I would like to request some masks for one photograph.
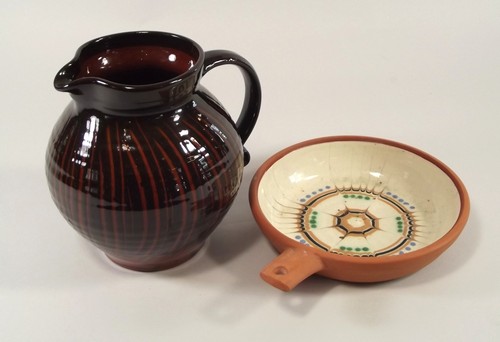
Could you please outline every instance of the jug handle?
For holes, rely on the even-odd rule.
[[[254,127],[259,114],[261,103],[261,86],[257,75],[254,69],[246,59],[239,55],[233,52],[225,50],[212,50],[205,52],[204,67],[202,76],[214,68],[226,64],[232,64],[238,66],[244,78],[245,90],[245,95],[242,110],[236,122],[236,129],[244,145]],[[247,165],[250,159],[248,151],[244,147],[244,165]]]

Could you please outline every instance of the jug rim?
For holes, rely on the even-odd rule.
[[[53,83],[56,90],[66,92],[74,92],[78,93],[79,86],[86,85],[98,85],[113,89],[130,92],[160,89],[180,82],[186,78],[194,74],[198,75],[202,70],[204,59],[204,52],[200,45],[191,39],[178,34],[167,32],[166,31],[131,31],[116,33],[99,37],[88,41],[80,46],[77,50],[73,58],[59,70],[54,79]],[[102,51],[125,47],[148,45],[162,47],[172,47],[172,43],[176,43],[178,48],[182,48],[184,52],[192,53],[195,60],[191,67],[175,76],[158,82],[139,84],[132,84],[117,82],[103,77],[91,76],[77,77],[82,59],[98,53]]]

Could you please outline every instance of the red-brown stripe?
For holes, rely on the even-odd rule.
[[[167,165],[169,170],[174,174],[174,178],[180,179],[180,177],[175,166],[170,159],[168,155],[163,149],[160,143],[156,141],[153,141],[156,147],[163,158],[163,159]],[[171,205],[167,203],[173,199],[166,197],[166,208],[168,209],[166,214],[168,220],[164,223],[165,227],[170,228],[174,228],[172,227],[173,217],[174,213],[170,209]],[[168,236],[168,229],[164,233],[164,238],[162,242],[162,246],[168,245],[170,240],[170,236]],[[164,194],[168,195],[166,190]],[[183,194],[183,190],[181,189],[181,190]]]
[[[174,153],[177,158],[177,161],[181,167],[183,173],[188,179],[188,185],[194,186],[193,180],[190,175],[189,170],[182,155],[180,153],[177,146],[173,143],[169,137],[165,132],[168,131],[172,132],[166,124],[163,129],[159,126],[157,130],[163,137],[169,146],[170,147],[170,151]],[[187,222],[187,213],[188,215],[187,201],[183,200],[181,205],[182,209],[182,223],[176,240],[171,249],[175,250],[180,242],[183,235],[183,231],[186,226]],[[181,192],[181,198],[185,197],[186,190],[189,191],[192,189],[186,189],[185,184],[181,175],[180,175],[176,169],[178,180],[181,184],[180,188]],[[160,144],[158,146],[162,154],[165,158],[169,158],[167,153],[163,149]]]
[[[147,145],[151,156],[152,156],[161,185],[161,189],[158,189],[158,193],[160,194],[163,199],[164,203],[159,203],[159,207],[157,209],[158,214],[157,217],[157,231],[156,240],[158,240],[156,243],[159,243],[159,238],[163,235],[166,236],[168,233],[169,224],[165,221],[168,219],[168,211],[169,211],[167,203],[168,199],[168,192],[166,183],[164,175],[164,166],[160,165],[160,162],[157,157],[157,153],[155,149],[149,139],[144,139]],[[139,127],[140,132],[144,138],[146,135],[142,127]],[[163,246],[164,248],[164,243],[157,247],[161,250]]]
[[[69,215],[67,215],[77,221],[74,223],[79,227],[85,227],[80,217],[80,210],[78,204],[78,200],[79,190],[74,190],[78,184],[75,184],[75,180],[80,178],[76,176],[78,172],[75,168],[77,155],[80,147],[81,147],[81,138],[80,134],[75,134],[75,142],[68,158],[69,168],[69,179],[67,183],[66,190],[67,188],[66,194],[69,205]],[[87,232],[90,239],[93,236],[90,228]]]
[[[110,173],[109,171],[110,176],[110,180],[111,192],[109,200],[112,207],[115,202],[116,194],[116,190],[115,167],[113,157],[113,148],[115,145],[112,140],[111,133],[111,129],[109,123],[106,128],[106,135],[107,145],[106,143],[107,148],[109,163]],[[120,247],[118,228],[117,215],[115,208],[111,207],[109,209],[111,213],[112,219],[112,225],[114,237],[114,246],[118,251]]]
[[[94,145],[97,143],[97,131],[92,140],[92,147],[89,151],[89,161],[87,165],[87,169],[89,173],[87,183],[87,190],[85,196],[86,218],[87,225],[81,225],[83,231],[87,226],[91,226],[94,224],[93,219],[94,219],[91,206],[92,187],[95,180],[93,179],[95,170],[94,169],[94,164],[95,156],[98,152]],[[103,176],[99,173],[98,176],[100,178]]]
[[[106,215],[104,196],[105,198],[104,182],[103,161],[100,155],[99,158],[99,205],[100,227],[95,228],[102,230],[102,235],[104,238],[104,244],[107,248],[109,246],[108,239],[108,234],[107,230],[108,230],[105,213]]]
[[[66,207],[66,205],[70,199],[68,188],[70,187],[71,177],[68,169],[71,164],[71,156],[70,151],[73,150],[77,140],[77,134],[75,134],[75,125],[67,128],[72,130],[65,135],[66,126],[59,134],[62,135],[73,138],[73,140],[68,139],[61,158],[57,163],[59,165],[61,172],[57,175],[56,173],[55,177],[59,179],[59,185],[58,189],[59,195],[59,204],[62,208],[67,207],[64,214],[69,218],[71,218],[71,208],[72,204],[70,204]],[[66,125],[70,126],[71,120],[70,119]],[[60,138],[56,136],[55,139]]]
[[[68,118],[63,128],[60,132],[55,132],[54,137],[56,145],[54,145],[54,149],[56,154],[61,158],[55,162],[59,168],[54,175],[59,181],[58,192],[58,197],[59,201],[63,200],[64,203],[66,199],[63,188],[66,183],[66,179],[68,178],[67,171],[67,167],[65,163],[68,161],[68,154],[71,149],[70,146],[73,146],[76,140],[76,135],[75,133],[76,125],[71,123],[76,119]],[[64,137],[67,139],[62,156],[59,152],[59,147],[61,146],[61,142],[60,137]],[[70,141],[69,137],[73,138],[75,140]],[[62,208],[65,203],[61,204]],[[71,130],[70,131],[66,133],[67,130]],[[69,216],[68,213],[64,213]]]
[[[140,174],[135,166],[135,162],[131,151],[128,151],[127,154],[130,164],[132,170],[134,174],[138,192],[139,192],[143,222],[143,234],[142,239],[138,248],[136,252],[143,250],[145,244],[147,239],[148,233],[148,228],[149,222],[147,212],[147,200],[143,185],[142,178]],[[137,140],[132,131],[130,131],[131,138],[135,143]]]
[[[120,190],[120,200],[119,202],[120,206],[119,210],[121,211],[121,223],[120,225],[122,229],[122,238],[124,241],[127,237],[127,220],[125,214],[127,209],[125,206],[126,202],[125,191],[126,188],[125,185],[124,168],[122,156],[123,153],[121,144],[120,129],[118,124],[116,124],[116,146],[118,149],[117,153],[118,157],[119,166],[118,168],[119,172],[120,184],[119,188]]]
[[[144,164],[149,181],[153,199],[153,209],[155,213],[155,237],[146,253],[149,254],[156,244],[160,233],[160,225],[159,208],[160,208],[158,195],[158,191],[152,170],[149,162],[146,156],[142,147],[141,143],[133,133],[131,133],[131,136],[141,157]],[[150,148],[150,145],[146,136],[144,135],[139,123],[140,122],[136,122],[136,126],[141,134],[143,139]],[[147,215],[147,211],[145,214]]]
[[[185,125],[191,130],[192,135],[196,135],[195,139],[199,145],[204,147],[207,151],[205,152],[209,154],[210,158],[205,158],[206,161],[210,168],[210,170],[216,174],[213,178],[217,185],[218,195],[219,200],[222,200],[223,196],[223,186],[220,182],[219,171],[215,163],[214,165],[213,159],[220,160],[220,156],[219,154],[208,139],[206,135],[201,133],[194,127],[196,126],[189,124],[186,120]],[[196,228],[197,222],[197,218],[193,221],[190,229],[185,239],[185,243],[189,243],[191,235]],[[204,143],[203,145],[196,139],[202,140]],[[195,210],[196,216],[197,216],[198,210]]]

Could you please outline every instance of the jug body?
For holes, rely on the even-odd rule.
[[[256,74],[248,62],[236,54],[226,51],[203,52],[197,44],[184,37],[160,32],[133,32],[104,37],[88,43],[80,48],[74,59],[56,75],[55,85],[58,90],[70,92],[73,99],[60,117],[53,130],[46,153],[46,171],[50,192],[57,207],[66,220],[83,236],[99,248],[114,262],[124,267],[141,271],[154,271],[173,267],[191,258],[201,247],[231,206],[241,183],[245,158],[243,143],[253,129],[260,106],[260,88]],[[199,79],[213,67],[230,63],[238,65],[245,77],[246,96],[242,112],[236,123],[209,91],[199,84]]]

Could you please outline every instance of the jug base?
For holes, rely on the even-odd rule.
[[[111,255],[105,254],[111,261],[121,267],[135,271],[144,272],[153,272],[165,270],[178,266],[189,260],[197,254],[203,245],[180,255],[172,256],[163,256],[146,261],[138,261],[121,259]]]

